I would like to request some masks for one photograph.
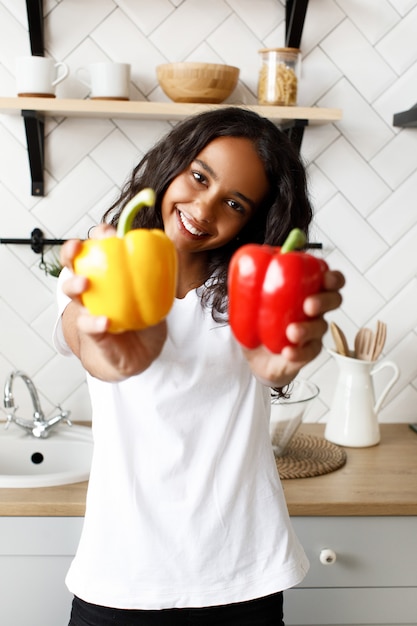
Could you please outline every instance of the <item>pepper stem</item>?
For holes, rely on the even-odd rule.
[[[305,233],[300,229],[296,228],[291,230],[284,243],[281,249],[281,254],[284,253],[303,248],[307,240]]]
[[[153,189],[149,188],[145,188],[136,194],[124,207],[119,217],[117,228],[117,237],[121,238],[125,236],[128,231],[131,230],[134,218],[141,208],[145,206],[153,206],[155,202],[155,193]]]

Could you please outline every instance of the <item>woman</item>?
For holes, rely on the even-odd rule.
[[[233,252],[248,241],[279,246],[294,226],[307,231],[312,216],[303,165],[289,141],[271,122],[243,109],[226,108],[197,115],[179,124],[144,157],[133,172],[118,201],[104,216],[108,222],[96,228],[95,237],[111,236],[124,203],[145,187],[153,187],[157,197],[155,207],[141,210],[134,225],[144,228],[162,227],[175,246],[178,257],[177,297],[166,321],[142,331],[110,334],[107,318],[90,316],[79,301],[89,282],[65,269],[60,280],[59,312],[55,343],[60,353],[77,355],[86,370],[92,405],[95,448],[81,543],[67,578],[69,589],[75,594],[70,626],[120,624],[177,624],[282,625],[282,591],[300,582],[308,569],[307,559],[292,530],[269,438],[270,387],[283,388],[319,353],[327,326],[322,315],[340,305],[343,276],[338,272],[326,272],[323,291],[304,300],[308,321],[287,326],[287,338],[293,343],[275,355],[263,347],[247,351],[234,340],[227,321],[227,270]],[[70,270],[81,243],[72,240],[63,247],[62,261]]]

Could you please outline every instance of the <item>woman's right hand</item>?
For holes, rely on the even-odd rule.
[[[72,273],[62,286],[63,292],[71,299],[62,316],[62,321],[64,336],[70,348],[80,360],[86,370],[93,376],[111,382],[116,382],[140,373],[149,367],[154,360],[159,356],[165,342],[167,334],[167,326],[165,320],[156,325],[140,331],[128,331],[116,334],[108,332],[109,322],[108,318],[102,316],[98,317],[90,314],[81,302],[81,295],[88,287],[88,279]],[[73,261],[81,246],[81,240],[69,240],[62,246],[60,259],[63,266],[73,271]],[[108,225],[99,225],[94,230],[94,238],[101,238],[115,236],[115,229]]]

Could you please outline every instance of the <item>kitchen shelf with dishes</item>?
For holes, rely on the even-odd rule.
[[[176,121],[199,112],[224,105],[203,104],[191,103],[183,104],[168,102],[89,100],[42,98],[0,98],[0,113],[18,113],[23,116],[25,127],[32,184],[32,196],[44,196],[44,116],[70,116],[143,119]],[[314,107],[244,106],[271,120],[282,128],[296,147],[300,149],[305,127],[309,124],[324,124],[340,120],[342,115],[340,109],[323,109]],[[309,0],[285,0],[285,46],[291,48],[299,48],[305,21]],[[37,56],[44,56],[44,13],[43,0],[26,0],[31,54]]]

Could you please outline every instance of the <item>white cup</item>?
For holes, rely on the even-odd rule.
[[[95,99],[104,99],[129,100],[130,70],[130,64],[125,63],[107,62],[97,62],[84,66],[77,69],[76,73],[78,80],[88,87],[90,91],[90,98]]]
[[[67,77],[69,72],[68,66],[62,62],[55,62],[53,59],[40,56],[25,56],[16,58],[15,66],[16,86],[18,96],[55,97],[55,87]]]

